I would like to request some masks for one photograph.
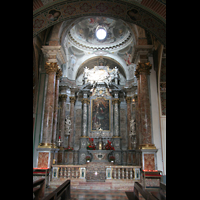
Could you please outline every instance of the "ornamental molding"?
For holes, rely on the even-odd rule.
[[[58,62],[62,64],[65,64],[66,62],[66,57],[62,46],[60,45],[58,46],[42,46],[41,51],[42,49],[43,54],[48,58],[48,62]]]
[[[132,61],[134,62],[132,63],[136,63],[136,61],[139,55],[145,55],[152,54],[153,50],[153,45],[135,45],[134,47],[135,49]]]

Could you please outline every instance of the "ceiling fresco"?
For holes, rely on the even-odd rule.
[[[100,0],[94,1],[76,0],[71,1],[58,1],[51,3],[47,4],[44,6],[36,7],[33,14],[33,37],[39,33],[47,28],[56,24],[63,21],[71,19],[77,19],[84,16],[103,16],[111,18],[115,18],[124,20],[126,22],[130,22],[135,24],[143,28],[153,34],[162,44],[166,45],[166,20],[162,13],[166,14],[166,6],[158,1],[152,1],[142,0],[141,4],[136,1],[117,1],[117,2],[110,0],[104,1]],[[154,13],[154,7],[159,10]],[[148,5],[152,5],[148,9]]]
[[[113,19],[107,17],[103,17],[102,16],[98,17],[92,17],[84,19],[75,25],[73,27],[70,31],[71,36],[76,40],[78,40],[84,44],[89,45],[103,46],[106,45],[113,45],[113,43],[117,43],[121,41],[126,37],[126,38],[129,36],[130,32],[127,27],[123,22],[119,20],[117,21]],[[105,27],[106,31],[107,31],[107,35],[105,39],[101,40],[98,39],[95,34],[96,30],[99,26]]]

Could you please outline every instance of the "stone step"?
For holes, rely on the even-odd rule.
[[[96,190],[118,190],[129,191],[133,191],[134,187],[134,180],[128,180],[124,179],[120,180],[114,179],[109,180],[105,180],[105,182],[86,182],[86,179],[70,179],[71,181],[71,189],[79,189]],[[67,180],[68,179],[62,178],[57,178],[59,179],[55,179],[50,182],[50,187],[57,187]]]

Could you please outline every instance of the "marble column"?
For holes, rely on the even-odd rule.
[[[82,113],[83,111],[82,118],[82,134],[81,136],[83,137],[87,137],[87,132],[88,128],[87,130],[88,126],[87,128],[88,120],[88,105],[90,102],[87,98],[83,98],[82,101]]]
[[[114,98],[112,101],[114,108],[114,137],[119,137],[119,98]]]
[[[135,106],[136,110],[135,114],[136,118],[136,131],[135,129],[136,133],[136,148],[134,149],[138,149],[139,141],[139,114],[138,99],[138,94],[135,94],[134,96],[135,102]]]
[[[128,140],[128,149],[131,150],[131,140],[129,135],[130,133],[130,127],[131,113],[131,105],[132,97],[128,96],[126,97],[127,107],[127,126]]]
[[[141,133],[141,139],[140,148],[144,147],[143,146],[155,146],[153,145],[152,145],[151,128],[151,121],[150,104],[149,97],[148,84],[147,75],[151,74],[150,73],[150,68],[151,70],[152,66],[149,61],[146,63],[138,63],[138,67],[137,65],[136,71],[139,76],[140,84],[139,82],[140,87],[139,92],[140,113]]]
[[[62,71],[63,70],[59,69],[58,70],[56,73],[56,78],[55,93],[55,97],[54,112],[53,128],[52,137],[52,144],[53,146],[51,147],[56,148],[56,138],[57,122],[58,106],[59,90],[59,86],[60,78],[62,75]]]
[[[42,143],[39,145],[42,147],[51,148],[53,123],[54,108],[55,92],[56,73],[58,69],[58,67],[57,63],[48,63],[46,62],[45,66],[46,72],[48,75],[48,81],[46,97],[45,106],[44,116],[43,127],[43,132]]]
[[[59,97],[61,101],[61,108],[60,119],[59,130],[59,134],[61,141],[63,141],[61,144],[61,148],[62,147],[64,146],[64,131],[65,121],[66,115],[65,117],[66,109],[66,103],[67,95],[65,94],[60,94]]]
[[[70,99],[70,113],[71,125],[71,129],[70,136],[68,138],[68,144],[71,148],[73,144],[72,145],[73,140],[74,130],[74,107],[76,99],[75,96],[71,96]]]

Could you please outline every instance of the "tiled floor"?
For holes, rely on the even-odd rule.
[[[96,190],[73,190],[72,188],[71,193],[71,200],[128,200],[128,199],[124,191],[120,191],[112,190],[108,191]]]

